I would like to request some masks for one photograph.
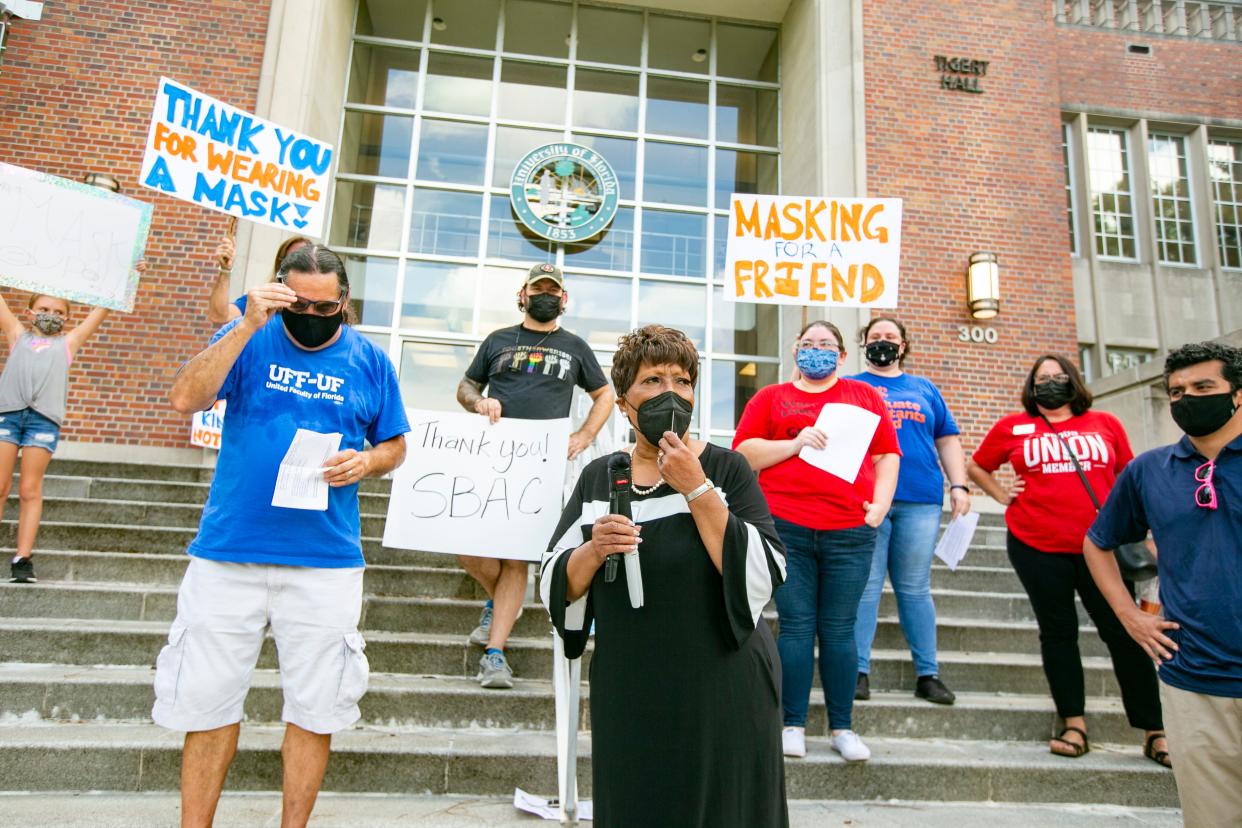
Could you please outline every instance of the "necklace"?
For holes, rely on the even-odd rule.
[[[529,350],[533,350],[540,347],[549,336],[557,330],[555,326],[552,330],[546,332],[542,338],[532,345],[528,346]],[[515,338],[515,347],[520,347],[520,342],[522,331],[527,330],[522,324],[519,324],[517,328],[517,335]],[[538,333],[538,331],[530,331],[533,333]]]
[[[642,496],[649,495],[660,487],[666,483],[662,477],[657,482],[648,488],[640,488],[631,482],[631,488],[633,493]]]

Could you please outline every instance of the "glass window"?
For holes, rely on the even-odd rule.
[[[704,278],[706,261],[706,216],[650,210],[645,210],[643,216],[641,270],[646,273]]]
[[[1229,268],[1242,268],[1242,142],[1219,140],[1211,140],[1208,145],[1209,172],[1212,183],[1216,208],[1215,221],[1221,264]]]
[[[495,49],[500,0],[436,0],[433,4],[433,18],[430,36],[432,43],[455,46],[491,50]]]
[[[778,142],[777,133],[779,116],[778,107],[778,94],[773,90],[717,85],[716,117],[717,141],[776,147]]]
[[[590,268],[626,272],[631,271],[633,264],[634,238],[634,208],[620,208],[613,220],[605,230],[585,244],[577,244],[565,245],[565,262],[567,267]]]
[[[722,22],[717,24],[717,72],[718,76],[760,81],[773,82],[777,81],[778,63],[778,33],[776,29],[737,25]]]
[[[619,337],[630,330],[631,279],[579,274],[566,274],[566,287],[570,296],[564,321],[565,327],[594,345],[615,348]]]
[[[632,132],[638,129],[639,76],[625,73],[580,69],[575,72],[573,111],[573,123],[578,126]]]
[[[358,324],[389,327],[392,323],[398,261],[394,259],[369,256],[343,256],[350,282],[350,304]]]
[[[491,107],[493,69],[494,63],[492,59],[433,52],[429,56],[423,108],[428,111],[485,116],[489,114]]]
[[[710,25],[708,20],[657,15],[649,16],[648,47],[648,64],[649,68],[704,74],[709,71]]]
[[[348,102],[414,109],[416,105],[417,86],[420,52],[415,49],[383,47],[362,43],[354,44],[347,98]]]
[[[553,261],[555,257],[550,242],[532,233],[524,226],[513,212],[509,196],[491,196],[487,253],[488,257],[524,261],[530,264]]]
[[[649,77],[647,89],[647,113],[646,128],[648,132],[684,137],[703,139],[708,137],[709,110],[708,103],[708,85],[704,83],[654,77]]]
[[[515,168],[521,159],[532,150],[540,146],[561,141],[563,133],[552,131],[527,129],[515,127],[498,126],[496,130],[495,149],[492,174],[492,186],[508,188]]]
[[[643,280],[639,286],[638,311],[637,325],[657,323],[678,329],[687,335],[699,350],[706,350],[706,287],[702,285],[692,285]]]
[[[779,382],[779,366],[774,363],[751,361],[733,361],[715,359],[712,364],[711,379],[712,385],[711,430],[734,430],[747,403],[761,388]]]
[[[477,267],[472,264],[455,264],[410,260],[406,266],[400,327],[435,331],[470,332],[472,321],[477,279]]]
[[[412,117],[353,112],[345,112],[339,172],[404,178],[408,176],[414,121]]]
[[[782,349],[779,326],[779,306],[773,305],[726,301],[721,288],[713,288],[713,335],[711,345],[712,351],[773,357],[780,357]]]
[[[642,13],[580,5],[578,9],[577,60],[632,66],[639,66],[641,59],[642,29]]]
[[[474,257],[478,252],[481,210],[483,198],[481,194],[417,188],[413,192],[408,249],[413,252]]]
[[[1162,263],[1196,264],[1196,255],[1190,189],[1187,171],[1185,140],[1182,136],[1151,133],[1149,137],[1149,168],[1154,214],[1157,255]]]
[[[541,0],[507,0],[505,14],[504,51],[563,58],[568,58],[572,8],[566,3]]]
[[[719,149],[716,154],[715,207],[728,210],[732,193],[755,194],[774,194],[778,193],[777,156]]]
[[[514,120],[559,124],[564,124],[566,99],[567,71],[564,67],[505,60],[502,67],[501,86],[499,97],[499,117]]]
[[[615,138],[577,134],[571,140],[576,143],[594,149],[604,157],[612,168],[618,179],[620,198],[630,200],[635,199],[637,142],[629,139]]]
[[[471,346],[406,341],[402,343],[399,371],[399,383],[403,403],[410,408],[449,411],[462,411],[456,400],[456,389],[472,360],[475,347]]]
[[[484,167],[486,156],[488,129],[486,125],[429,120],[424,120],[422,124],[417,161],[416,176],[419,180],[480,185],[484,183]]]
[[[643,183],[643,200],[650,202],[706,206],[707,198],[707,148],[703,147],[650,142],[645,144],[645,167]]]
[[[1073,171],[1071,157],[1072,125],[1065,122],[1062,126],[1062,143],[1066,198],[1066,208],[1071,254],[1075,256],[1079,255],[1077,239],[1077,230],[1075,221]]]
[[[1131,195],[1131,188],[1128,166],[1128,134],[1125,130],[1091,127],[1088,131],[1088,159],[1097,255],[1106,258],[1137,259],[1136,230]]]
[[[404,187],[338,180],[332,205],[331,244],[335,246],[366,248],[394,251],[399,248],[400,243],[405,191]]]
[[[356,32],[361,35],[369,35],[395,39],[417,41],[422,39],[427,5],[427,0],[362,0],[359,5],[356,27]]]
[[[521,321],[522,313],[517,306],[517,295],[523,284],[526,274],[526,269],[487,267],[484,272],[479,315],[479,335],[484,336],[500,328],[517,324]],[[577,333],[577,328],[570,325],[570,329]],[[534,259],[531,265],[540,259]]]

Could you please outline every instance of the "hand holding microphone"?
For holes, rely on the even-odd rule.
[[[630,456],[623,452],[618,452],[609,457],[608,466],[610,485],[610,513],[626,518],[632,524],[631,501],[631,463]],[[640,527],[634,526],[636,543],[633,551],[622,555],[610,554],[605,565],[605,582],[614,581],[618,556],[624,560],[627,584],[631,606],[638,609],[644,604],[639,554],[636,545],[642,539],[636,536]]]

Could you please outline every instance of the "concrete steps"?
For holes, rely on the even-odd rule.
[[[211,477],[211,468],[57,461],[50,467],[37,554],[39,585],[0,585],[0,622],[7,635],[0,675],[0,762],[11,769],[2,787],[12,790],[174,791],[181,737],[150,725],[152,666],[175,611],[175,596]],[[1037,634],[1029,604],[1005,556],[1003,523],[985,515],[973,548],[956,572],[935,564],[931,584],[938,611],[941,673],[960,698],[952,707],[933,706],[912,696],[915,677],[890,590],[882,598],[871,682],[873,699],[855,704],[855,725],[874,752],[866,766],[848,766],[827,747],[823,693],[813,690],[808,724],[810,756],[787,762],[790,798],[1039,803],[1100,803],[1133,807],[1175,807],[1173,777],[1139,755],[1139,734],[1127,726],[1105,649],[1087,623],[1081,634],[1093,751],[1077,762],[1049,755],[1045,743],[1056,722],[1039,659]],[[342,793],[510,795],[514,786],[548,792],[555,780],[550,628],[543,608],[528,601],[509,652],[519,680],[512,691],[483,691],[474,680],[480,651],[464,641],[478,617],[483,593],[450,556],[381,547],[389,483],[367,480],[360,495],[366,572],[363,625],[373,675],[359,727],[337,736],[325,790]],[[231,791],[279,789],[280,692],[273,641],[265,642],[247,705],[241,752],[228,781]],[[11,497],[0,530],[0,550],[12,552],[17,502]],[[589,731],[582,739],[581,782],[589,792]],[[771,606],[765,618],[775,631],[780,622]]]

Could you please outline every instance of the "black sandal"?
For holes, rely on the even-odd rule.
[[[1154,750],[1154,744],[1155,740],[1163,738],[1167,739],[1167,734],[1160,732],[1149,734],[1146,738],[1143,751],[1145,757],[1167,768],[1172,768],[1172,763],[1168,751],[1162,750]]]
[[[1068,758],[1078,758],[1088,753],[1090,749],[1088,737],[1086,732],[1080,728],[1067,726],[1061,732],[1059,736],[1053,737],[1052,741],[1061,743],[1069,746],[1075,751],[1072,753],[1063,753],[1053,750],[1050,746],[1050,752],[1056,755]],[[1081,736],[1083,740],[1082,744],[1067,740],[1063,737],[1070,732],[1074,732]]]

